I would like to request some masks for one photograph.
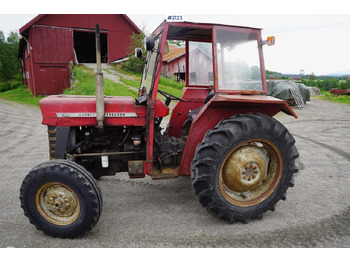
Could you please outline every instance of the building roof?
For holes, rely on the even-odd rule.
[[[169,52],[163,56],[163,62],[168,62],[168,63],[184,55],[185,55],[185,47],[179,47],[175,45],[169,44]]]
[[[19,32],[22,36],[23,32],[24,32],[33,25],[45,16],[48,14],[39,14],[19,29]],[[119,14],[122,15],[128,22],[137,32],[141,32],[140,30],[128,16],[124,14]]]

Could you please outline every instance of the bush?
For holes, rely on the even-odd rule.
[[[145,51],[143,43],[145,35],[141,30],[141,34],[135,34],[134,32],[130,38],[131,44],[128,48],[128,56],[129,60],[123,63],[123,69],[128,71],[131,72],[138,73],[142,73],[144,68],[146,49]],[[134,50],[138,47],[142,48],[142,49],[144,56],[143,58],[139,58],[135,57]]]
[[[11,83],[9,82],[2,82],[4,83],[0,83],[0,92],[4,92],[10,90],[11,90]]]
[[[23,82],[15,81],[9,81],[1,83],[0,84],[0,92],[5,92],[9,90],[12,90],[25,86],[21,83]]]
[[[350,79],[349,77],[346,81],[341,83],[340,88],[341,89],[350,89]]]
[[[334,89],[339,88],[340,85],[338,79],[334,78],[327,78],[324,80],[304,80],[303,78],[302,83],[305,84],[307,86],[314,86],[320,89],[320,90],[329,91],[330,89]]]
[[[124,69],[130,72],[138,73],[142,73],[143,71],[145,60],[144,58],[138,58],[131,56],[129,56],[129,60],[124,63]]]
[[[330,78],[325,79],[322,83],[322,86],[320,86],[320,89],[327,91],[332,90],[330,89],[335,89],[339,87],[339,81],[336,79]]]

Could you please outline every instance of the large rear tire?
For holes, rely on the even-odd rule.
[[[74,238],[83,235],[94,227],[99,220],[102,210],[102,198],[101,191],[97,183],[90,173],[84,168],[73,162],[69,162],[64,160],[54,160],[39,165],[31,170],[24,180],[21,187],[20,192],[21,207],[23,207],[24,213],[35,226],[46,234],[56,237],[69,238]]]
[[[192,185],[195,193],[198,197],[200,203],[219,218],[228,219],[231,223],[237,220],[246,222],[250,219],[257,218],[262,218],[262,214],[268,210],[274,211],[276,203],[281,199],[285,201],[287,188],[294,186],[293,173],[299,171],[294,161],[299,155],[295,145],[295,141],[293,137],[283,125],[273,118],[260,114],[241,114],[220,122],[213,130],[208,131],[203,140],[197,147],[191,167]]]

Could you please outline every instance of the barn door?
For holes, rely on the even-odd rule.
[[[69,87],[69,75],[66,66],[61,65],[63,66],[40,66],[39,73],[39,78],[40,80],[38,84],[37,83],[37,88],[40,94],[45,95],[55,94],[59,94],[63,93],[64,90]]]

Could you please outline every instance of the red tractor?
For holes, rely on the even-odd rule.
[[[104,97],[99,62],[96,77],[96,96],[77,96],[59,95],[46,97],[40,101],[44,125],[48,125],[48,132],[51,160],[33,168],[23,181],[20,192],[21,205],[30,222],[45,233],[53,236],[73,238],[83,234],[92,229],[98,221],[102,210],[102,200],[101,191],[95,179],[107,175],[114,175],[119,172],[128,172],[131,178],[141,178],[149,174],[153,179],[174,178],[180,176],[191,176],[192,186],[201,204],[211,213],[230,222],[241,221],[245,223],[251,219],[262,218],[262,214],[268,210],[274,211],[277,201],[286,199],[286,190],[294,185],[293,174],[298,171],[295,160],[299,155],[293,137],[283,125],[272,117],[280,111],[292,116],[297,117],[290,107],[283,101],[266,95],[267,89],[262,46],[275,41],[273,37],[263,42],[260,29],[235,26],[183,22],[177,23],[164,21],[151,35],[145,38],[146,60],[137,100],[130,97]],[[183,40],[186,45],[186,85],[181,99],[158,89],[163,55],[169,51],[167,40]],[[161,122],[169,113],[169,105],[172,100],[178,101],[172,111],[168,126],[162,129]],[[165,96],[165,104],[156,96]]]

